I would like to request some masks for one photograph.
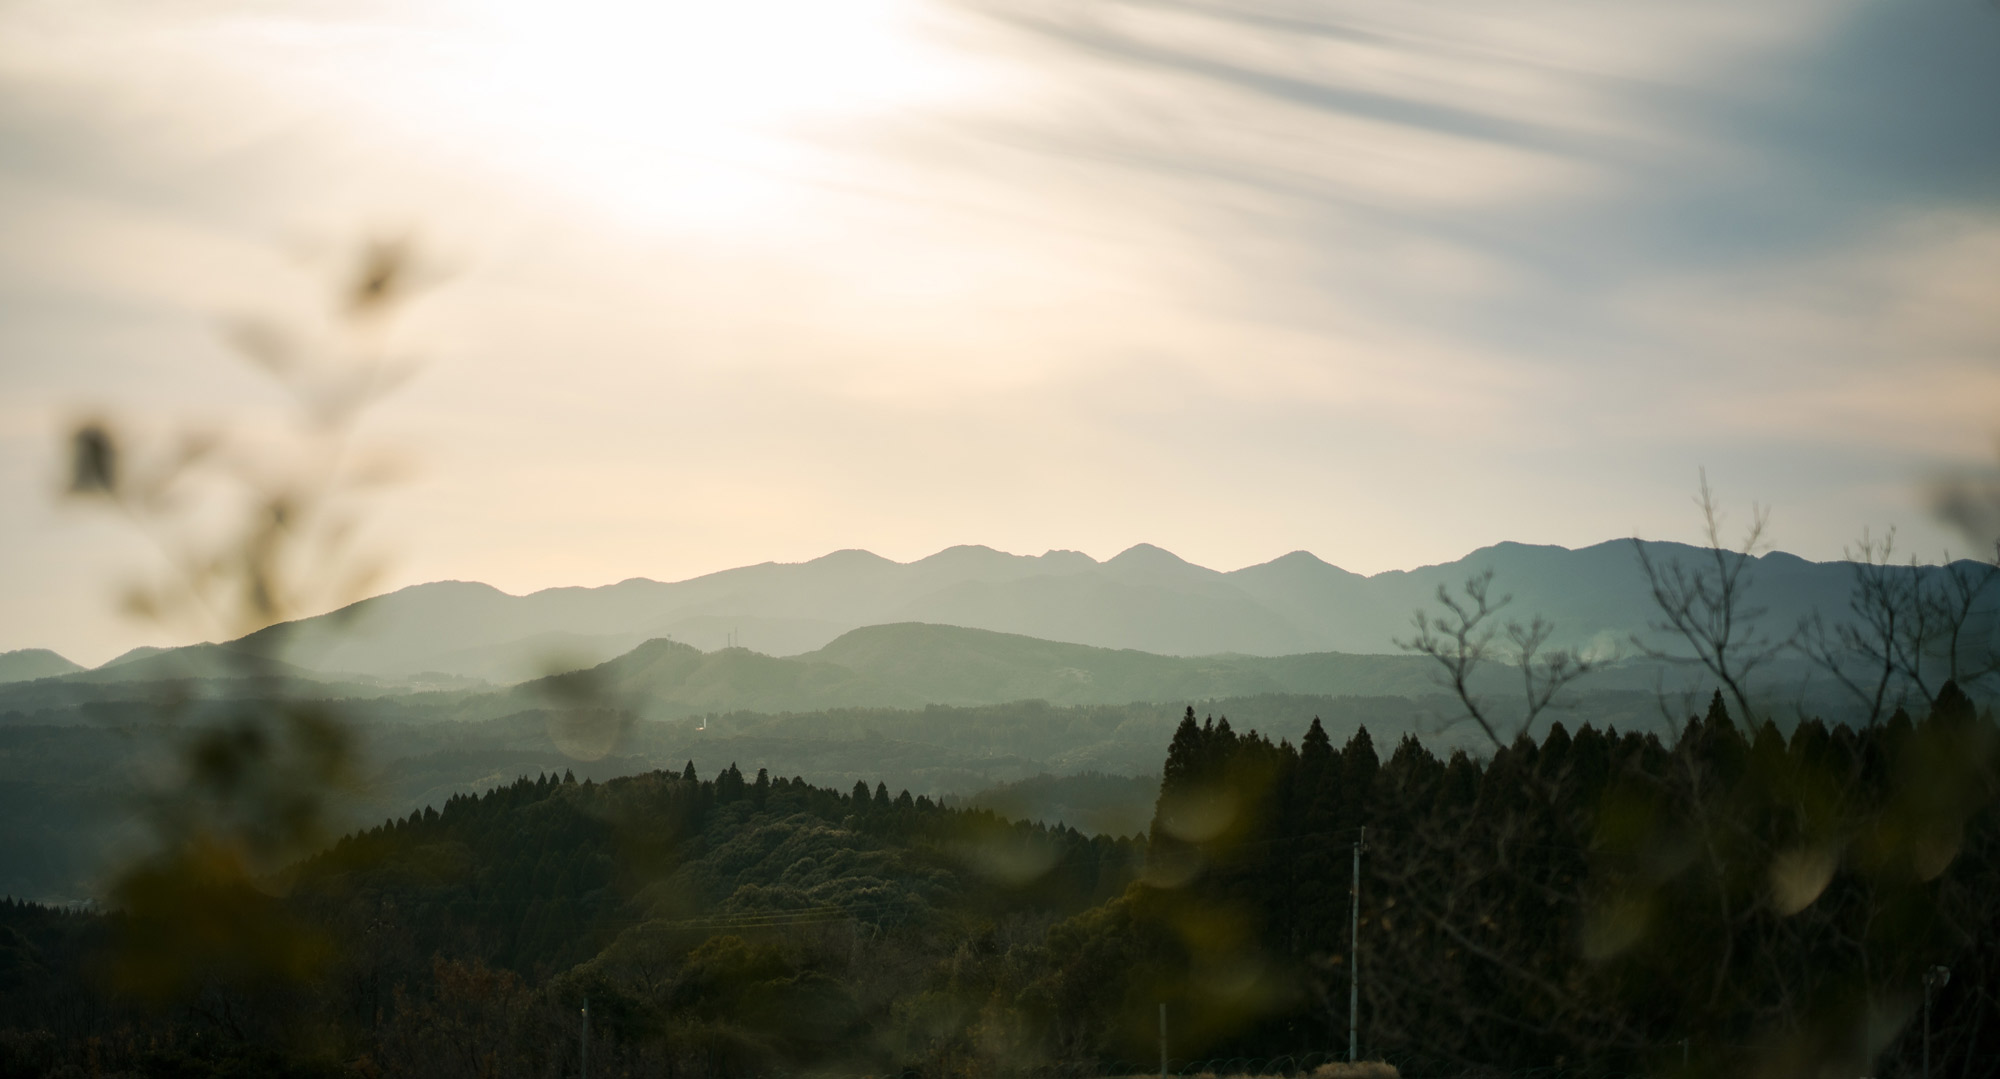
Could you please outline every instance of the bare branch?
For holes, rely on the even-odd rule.
[[[1889,691],[1906,667],[1904,652],[1912,621],[1920,619],[1917,573],[1902,573],[1890,562],[1894,552],[1893,528],[1878,543],[1864,530],[1856,547],[1843,549],[1854,576],[1848,606],[1850,618],[1830,623],[1817,612],[1800,624],[1797,648],[1861,704],[1871,725],[1881,720],[1890,703]]]
[[[1968,560],[1952,561],[1948,554],[1925,597],[1933,607],[1949,679],[1964,689],[2000,673],[2000,650],[1995,649],[1993,611],[1980,603],[1994,584],[2000,581],[2000,565]],[[1976,621],[1982,614],[1986,622]]]
[[[1668,663],[1702,667],[1731,695],[1745,724],[1755,723],[1749,688],[1751,675],[1793,645],[1792,638],[1772,638],[1757,626],[1766,610],[1748,605],[1756,552],[1763,546],[1769,511],[1753,506],[1752,520],[1739,544],[1727,548],[1722,541],[1723,517],[1703,470],[1696,502],[1703,516],[1706,565],[1693,568],[1679,560],[1659,560],[1645,540],[1632,539],[1651,594],[1662,617],[1651,629],[1680,638],[1691,654],[1674,653],[1634,636],[1633,645],[1645,656]]]
[[[1454,691],[1468,715],[1497,747],[1506,745],[1469,684],[1474,671],[1488,659],[1494,632],[1489,623],[1496,612],[1511,602],[1511,596],[1502,596],[1496,603],[1489,598],[1494,572],[1489,569],[1468,579],[1464,586],[1465,600],[1456,599],[1445,586],[1439,586],[1436,599],[1446,613],[1435,619],[1420,610],[1412,615],[1417,634],[1409,640],[1396,639],[1397,647],[1432,657],[1444,669],[1445,683]]]
[[[1563,688],[1596,668],[1596,663],[1574,650],[1546,648],[1556,626],[1538,614],[1527,625],[1509,621],[1503,629],[1512,651],[1498,659],[1516,666],[1522,675],[1525,705],[1523,719],[1511,733],[1504,735],[1487,707],[1473,689],[1472,680],[1480,665],[1493,658],[1494,639],[1501,631],[1492,626],[1498,612],[1512,602],[1511,594],[1492,599],[1493,570],[1489,569],[1467,579],[1462,598],[1440,585],[1436,599],[1444,613],[1434,616],[1420,610],[1413,614],[1414,637],[1394,642],[1404,650],[1432,657],[1444,671],[1441,682],[1454,692],[1466,714],[1498,749],[1531,732],[1538,717],[1552,705]]]

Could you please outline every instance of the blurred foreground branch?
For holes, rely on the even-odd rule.
[[[327,703],[300,699],[282,661],[283,634],[256,631],[358,599],[379,576],[381,560],[357,549],[365,498],[401,474],[395,455],[356,440],[361,414],[406,379],[413,368],[389,347],[393,319],[424,281],[408,240],[365,243],[332,293],[325,330],[299,329],[269,318],[237,318],[224,326],[229,343],[284,390],[292,413],[285,437],[260,439],[189,428],[162,445],[146,445],[107,418],[81,421],[69,436],[68,496],[113,511],[153,544],[165,562],[164,571],[125,590],[126,612],[185,633],[191,626],[230,643],[199,649],[162,683],[154,713],[174,734],[176,762],[170,774],[145,796],[143,808],[153,841],[148,854],[118,872],[108,891],[123,930],[112,973],[117,984],[157,1000],[197,1001],[205,985],[296,982],[324,958],[325,944],[281,911],[270,874],[327,839],[332,802],[356,784],[356,747],[349,723]],[[203,700],[202,685],[225,687]]]

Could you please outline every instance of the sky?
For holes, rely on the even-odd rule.
[[[1619,537],[1699,538],[1692,498],[1704,470],[1734,530],[1766,506],[1773,547],[1835,559],[1867,529],[1926,559],[1962,543],[1925,510],[1932,477],[1993,462],[2000,418],[2000,6],[1993,0],[1437,0],[1423,4],[1201,0],[569,0],[0,0],[0,607],[0,648],[52,647],[81,662],[221,631],[120,614],[120,587],[159,569],[159,529],[61,497],[65,432],[83,416],[112,416],[142,461],[184,430],[222,432],[242,469],[297,459],[300,421],[227,330],[248,317],[286,328],[331,361],[376,348],[413,373],[357,419],[348,441],[404,465],[399,481],[347,500],[356,545],[383,559],[374,590],[434,579],[479,579],[509,591],[689,575],[858,547],[906,561],[958,543],[1108,556],[1142,541],[1224,570],[1304,549],[1358,573],[1439,563],[1501,540],[1581,546]],[[351,252],[390,237],[412,243],[429,286],[360,338],[324,312]],[[227,490],[155,508],[187,543],[224,542]]]

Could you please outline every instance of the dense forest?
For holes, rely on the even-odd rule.
[[[2000,1045],[2000,909],[1999,728],[1948,684],[1927,711],[1856,728],[1805,721],[1789,732],[1732,718],[1721,694],[1671,738],[1559,723],[1481,758],[1457,750],[1441,760],[1412,737],[1379,748],[1364,727],[1337,747],[1314,718],[1294,744],[1186,711],[1173,737],[1148,833],[1121,839],[1002,818],[861,782],[845,792],[732,767],[699,779],[694,765],[602,782],[544,773],[347,836],[258,890],[139,878],[127,887],[187,890],[135,905],[151,915],[75,913],[10,900],[0,910],[0,1075],[567,1076],[588,1070],[602,1076],[1130,1074],[1160,1068],[1162,1015],[1172,1069],[1289,1070],[1345,1052],[1352,1017],[1365,1055],[1397,1062],[1406,1074],[1918,1074],[1928,992],[1933,1074],[1972,1077]],[[1349,1017],[1350,974],[1358,969],[1358,1013]]]

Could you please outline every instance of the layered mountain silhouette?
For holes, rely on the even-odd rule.
[[[905,565],[853,550],[799,564],[751,566],[673,584],[642,580],[513,596],[479,583],[422,584],[228,643],[136,650],[88,672],[49,652],[0,655],[0,750],[22,764],[0,790],[0,809],[21,825],[0,847],[0,860],[30,894],[77,895],[99,855],[121,841],[123,795],[166,749],[159,717],[195,722],[282,695],[333,703],[383,765],[379,786],[397,807],[482,789],[534,768],[588,760],[601,778],[696,760],[706,773],[737,759],[837,783],[887,775],[916,789],[965,795],[996,782],[1093,770],[1127,774],[1154,769],[1185,706],[1233,717],[1241,728],[1294,732],[1316,715],[1340,738],[1365,723],[1384,747],[1408,733],[1439,749],[1488,747],[1438,680],[1437,664],[1393,645],[1440,588],[1492,570],[1495,593],[1514,596],[1504,616],[1554,619],[1563,644],[1630,647],[1660,617],[1629,541],[1576,550],[1502,543],[1447,565],[1360,577],[1301,552],[1231,573],[1214,572],[1144,545],[1102,563],[1071,551],[1024,557],[960,547]],[[1699,670],[1628,657],[1572,686],[1559,718],[1629,731],[1677,729],[1715,687]],[[1773,554],[1758,558],[1747,603],[1779,637],[1813,611],[1833,620],[1848,615],[1856,567]],[[1752,693],[1770,716],[1854,720],[1855,701],[1801,656],[1788,654],[1758,670]],[[1503,730],[1521,713],[1520,672],[1497,662],[1481,668],[1473,688]],[[1991,656],[2000,584],[1969,631]],[[1655,562],[1709,558],[1701,549],[1659,544]]]
[[[642,716],[661,719],[724,711],[787,712],[849,707],[921,708],[930,705],[969,706],[1035,699],[1058,705],[1120,704],[1137,701],[1181,701],[1261,695],[1422,696],[1439,692],[1431,661],[1422,657],[1324,653],[1279,657],[1235,655],[1181,657],[1058,642],[985,630],[921,623],[902,623],[854,629],[819,650],[792,657],[772,657],[736,647],[706,653],[672,640],[653,640],[597,667],[525,683],[514,690],[515,703],[487,705],[496,713],[548,700],[584,699],[617,704]],[[1511,675],[1497,666],[1481,682],[1488,689],[1511,688]]]
[[[653,640],[594,668],[550,676],[493,693],[463,695],[457,718],[490,719],[578,701],[613,707],[638,718],[664,720],[732,712],[797,713],[844,709],[974,707],[1036,700],[1058,707],[1267,698],[1317,702],[1335,698],[1419,701],[1443,719],[1459,714],[1435,662],[1427,656],[1324,652],[1279,656],[1172,656],[1051,641],[1014,634],[924,623],[900,623],[853,630],[818,650],[793,657],[771,657],[739,647],[704,653],[679,641]],[[1594,714],[1636,730],[1656,722],[1661,698],[1692,685],[1712,688],[1698,671],[1641,657],[1605,662],[1569,695],[1588,702]],[[1786,655],[1761,668],[1764,698],[1774,707],[1799,707],[1837,716],[1849,703],[1801,657]],[[1510,722],[1520,713],[1522,691],[1519,670],[1503,662],[1490,662],[1476,669],[1468,684],[1494,718]]]
[[[1227,573],[1195,565],[1144,543],[1103,562],[1070,550],[1023,557],[977,546],[956,547],[904,564],[858,550],[839,551],[805,563],[750,565],[670,584],[638,578],[598,588],[553,588],[518,597],[479,583],[443,582],[414,586],[245,638],[228,647],[258,650],[303,671],[347,679],[380,679],[448,687],[474,681],[505,685],[602,663],[653,640],[671,639],[708,652],[733,644],[769,656],[806,656],[859,627],[920,623],[982,629],[1050,641],[1173,656],[1280,656],[1316,653],[1394,654],[1415,609],[1431,606],[1437,589],[1491,570],[1496,594],[1512,595],[1507,617],[1544,616],[1556,622],[1558,643],[1610,651],[1649,631],[1659,616],[1630,540],[1575,549],[1501,542],[1455,562],[1362,577],[1302,552]],[[1757,558],[1750,601],[1780,633],[1814,612],[1844,617],[1854,583],[1853,565],[1771,553]],[[1678,544],[1650,543],[1656,561],[1707,560],[1710,551]],[[112,661],[133,676],[164,657],[135,655]]]

